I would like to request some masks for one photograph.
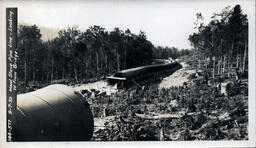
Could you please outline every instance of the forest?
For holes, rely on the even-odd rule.
[[[247,16],[243,14],[240,6],[236,5],[234,8],[228,7],[224,8],[221,13],[214,13],[209,24],[203,24],[203,16],[200,12],[196,14],[195,28],[196,32],[192,33],[188,38],[193,47],[192,56],[186,56],[178,57],[179,61],[184,62],[188,65],[177,71],[181,76],[188,76],[189,81],[180,86],[172,86],[159,89],[159,82],[163,81],[162,75],[144,82],[145,89],[136,89],[132,88],[125,91],[121,91],[107,99],[103,99],[99,96],[95,98],[89,99],[96,123],[100,123],[94,133],[93,140],[98,141],[161,141],[208,140],[248,140],[248,36],[248,23]],[[159,49],[164,52],[164,48]],[[174,80],[168,82],[172,84]],[[191,70],[196,72],[189,73]]]
[[[240,5],[236,5],[233,9],[229,6],[222,9],[221,13],[214,13],[211,18],[212,18],[209,24],[203,24],[204,16],[200,13],[196,13],[195,29],[198,31],[191,34],[188,39],[191,43],[194,48],[193,54],[198,62],[198,69],[206,67],[210,64],[213,69],[213,76],[222,74],[226,72],[229,78],[233,67],[242,73],[246,72],[248,64],[248,22],[247,15],[242,13]],[[207,64],[202,65],[202,61]]]
[[[19,54],[18,65],[18,78],[21,84],[25,86],[38,84],[65,83],[71,82],[76,83],[80,83],[97,80],[105,76],[110,75],[120,70],[151,64],[156,58],[168,58],[170,57],[174,59],[180,56],[191,54],[188,49],[184,49],[180,50],[174,47],[163,47],[159,46],[155,47],[147,38],[146,33],[142,31],[138,34],[134,34],[128,28],[124,31],[116,27],[113,31],[108,31],[102,27],[95,25],[90,27],[85,31],[79,30],[78,26],[74,26],[63,29],[58,32],[58,36],[52,40],[49,40],[45,42],[41,40],[41,36],[40,29],[35,25],[29,26],[20,24],[18,32],[18,50]]]
[[[36,25],[28,26],[20,25],[18,35],[18,49],[19,53],[18,66],[18,79],[20,84],[27,88],[32,85],[59,83],[65,81],[75,88],[84,89],[84,97],[90,105],[94,118],[94,133],[91,141],[162,141],[167,140],[172,141],[195,140],[249,140],[248,129],[248,45],[248,20],[239,4],[233,7],[227,6],[219,12],[213,14],[209,23],[205,23],[203,14],[199,12],[195,15],[194,29],[188,38],[192,46],[192,50],[157,46],[147,39],[146,32],[140,31],[139,35],[133,33],[128,29],[123,31],[117,27],[111,31],[97,25],[89,27],[86,31],[80,31],[77,25],[60,31],[55,39],[42,42],[40,30]],[[103,78],[120,70],[151,64],[157,59],[166,59],[169,58],[176,59],[183,67],[173,73],[178,73],[174,79],[165,79],[167,75],[161,74],[153,76],[135,86],[125,89],[121,89],[110,95],[91,88],[82,86]],[[187,81],[178,86],[174,85],[174,81],[180,78]],[[161,82],[166,82],[164,88],[158,87]]]

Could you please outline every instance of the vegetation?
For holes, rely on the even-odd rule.
[[[162,77],[153,78],[153,80],[148,80],[148,84],[144,84],[146,86],[143,91],[131,87],[131,90],[124,91],[110,97],[107,102],[101,102],[102,98],[97,97],[91,101],[95,117],[101,118],[107,108],[108,116],[115,116],[113,120],[105,118],[104,125],[105,129],[95,131],[93,139],[101,141],[108,140],[132,141],[137,140],[168,140],[172,141],[181,140],[248,140],[248,74],[247,76],[248,68],[248,24],[246,16],[242,14],[239,4],[232,9],[227,7],[219,14],[214,14],[213,19],[208,25],[201,24],[203,17],[199,12],[197,15],[196,28],[198,32],[194,33],[189,36],[189,40],[194,47],[193,52],[193,57],[185,57],[178,59],[182,62],[185,62],[190,65],[189,68],[199,70],[189,76],[190,80],[182,86],[159,90],[157,86]],[[238,78],[237,69],[244,74]],[[161,51],[167,50],[159,48]]]
[[[247,127],[248,123],[248,112],[247,108],[248,106],[247,97],[243,98],[241,94],[233,97],[216,96],[213,87],[208,87],[203,91],[201,91],[202,96],[198,96],[198,93],[193,90],[199,90],[194,85],[192,89],[172,88],[166,90],[162,90],[158,92],[155,88],[151,87],[144,92],[138,92],[140,93],[129,96],[128,92],[123,93],[111,98],[112,103],[108,104],[109,115],[116,117],[112,120],[105,120],[105,129],[101,130],[95,131],[93,140],[101,141],[108,140],[112,141],[113,140],[160,140],[161,136],[166,140],[237,140],[248,139],[248,131]],[[103,108],[108,105],[103,103],[95,103],[101,98],[94,100],[92,107],[95,115],[103,115]],[[168,118],[155,118],[149,119],[141,118],[137,115],[142,115],[147,114],[152,117],[163,114],[168,115]],[[176,102],[178,106],[173,106],[170,102]],[[181,116],[178,118],[171,118],[171,115]],[[187,99],[188,94],[193,95],[191,98]],[[164,131],[162,135],[160,136],[162,127]],[[148,99],[141,99],[141,97],[145,97]]]
[[[141,85],[147,86],[143,90],[136,87],[121,91],[116,94],[109,97],[96,96],[95,98],[88,98],[95,118],[96,123],[100,118],[104,124],[104,128],[96,127],[92,140],[101,141],[123,141],[168,140],[172,141],[189,140],[244,140],[248,139],[248,82],[245,78],[238,86],[240,91],[234,90],[234,86],[231,86],[229,91],[234,93],[223,94],[218,85],[212,84],[207,84],[207,78],[203,76],[198,77],[190,76],[190,82],[178,87],[172,87],[165,89],[158,89],[158,84],[164,76],[153,78]],[[194,61],[192,58],[187,57],[182,60]],[[230,79],[227,81],[233,81],[232,85],[236,84],[235,80]],[[198,65],[196,64],[189,65],[194,68]]]
[[[218,75],[227,71],[229,77],[233,66],[243,72],[245,72],[246,67],[248,64],[248,22],[247,17],[244,13],[243,15],[240,5],[237,5],[233,8],[227,7],[223,9],[221,13],[215,13],[212,17],[212,19],[209,24],[206,25],[202,23],[203,19],[204,19],[201,13],[197,13],[197,19],[195,23],[195,28],[197,31],[189,36],[189,40],[194,48],[194,56],[198,61],[198,68],[208,67],[211,62],[213,76],[217,73]],[[202,65],[201,62],[202,60],[206,61],[206,65]],[[236,63],[231,62],[236,60]]]
[[[189,54],[188,50],[182,50],[180,51],[176,48],[165,48],[159,47],[155,48],[151,42],[147,40],[146,33],[141,31],[138,35],[131,33],[129,29],[123,31],[117,28],[109,32],[99,26],[93,26],[88,28],[87,30],[83,32],[76,26],[59,31],[59,36],[52,40],[47,42],[43,42],[40,37],[41,37],[40,31],[36,25],[30,26],[25,26],[21,25],[19,28],[18,38],[19,58],[18,77],[20,82],[24,82],[24,86],[28,86],[28,82],[32,82],[33,84],[40,83],[62,83],[66,81],[69,82],[73,81],[75,83],[86,82],[90,79],[97,79],[103,76],[110,75],[117,71],[134,67],[151,64],[155,58],[166,58],[171,57],[176,58],[179,56]]]
[[[158,84],[166,74],[151,78],[140,83],[141,88],[132,87],[128,89],[122,90],[111,96],[94,94],[85,97],[90,104],[96,123],[99,119],[104,121],[100,127],[96,126],[92,140],[100,141],[111,140],[118,141],[143,140],[248,140],[248,23],[247,16],[242,13],[241,7],[238,5],[233,8],[227,7],[223,9],[221,13],[214,14],[209,24],[203,24],[203,17],[201,13],[197,13],[197,19],[195,23],[196,32],[192,33],[188,39],[193,47],[192,51],[178,49],[174,47],[155,47],[147,38],[145,32],[140,32],[138,35],[131,33],[129,29],[123,31],[117,28],[110,32],[99,26],[93,26],[82,32],[76,27],[61,30],[58,37],[48,42],[42,42],[40,31],[36,26],[20,26],[18,38],[19,56],[18,77],[20,82],[24,82],[25,87],[29,82],[40,83],[53,83],[57,80],[67,80],[76,83],[85,83],[92,78],[96,79],[124,69],[150,64],[157,58],[176,58],[189,65],[189,70],[198,70],[189,76],[189,81],[182,86],[159,89]],[[91,88],[90,93],[99,91]],[[191,54],[194,56],[183,56]]]
[[[173,47],[169,48],[171,47],[165,47],[157,46],[155,49],[154,47],[153,54],[154,55],[156,59],[166,59],[170,58],[175,59],[182,56],[189,55],[191,53],[190,50],[186,49],[180,49]]]

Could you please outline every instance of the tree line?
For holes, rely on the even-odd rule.
[[[204,67],[202,62],[206,63],[210,63],[213,68],[213,78],[215,74],[227,73],[229,78],[231,73],[232,69],[236,68],[242,72],[245,72],[248,68],[248,22],[247,15],[242,12],[240,5],[237,5],[232,8],[230,6],[226,7],[219,13],[214,13],[211,18],[209,24],[203,24],[204,16],[200,13],[196,13],[195,29],[198,31],[191,34],[188,39],[193,47],[194,52],[194,57],[197,57],[198,61],[198,69]]]
[[[191,51],[187,49],[179,49],[175,47],[166,47],[158,46],[154,48],[153,53],[154,57],[157,59],[166,59],[170,58],[175,59],[181,56],[188,55],[192,54],[191,53]]]
[[[160,46],[156,47],[147,39],[145,32],[141,31],[137,34],[132,33],[129,29],[123,30],[116,28],[112,31],[108,31],[103,27],[94,25],[83,31],[79,30],[78,26],[68,27],[67,29],[63,29],[58,32],[58,36],[52,40],[46,41],[47,42],[41,40],[41,36],[40,29],[35,25],[30,26],[26,25],[20,25],[18,32],[18,50],[19,54],[18,65],[18,77],[19,81],[23,81],[26,87],[28,82],[49,83],[58,80],[67,80],[76,82],[76,83],[94,78],[98,78],[115,73],[116,72],[125,69],[151,64],[155,58],[170,58],[168,57],[176,58],[179,56],[190,54],[188,50],[178,50],[177,48],[161,47]]]

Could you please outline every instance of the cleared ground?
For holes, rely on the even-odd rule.
[[[226,96],[221,93],[215,85],[209,85],[205,83],[203,78],[193,78],[189,75],[195,75],[195,68],[190,64],[197,65],[193,59],[185,57],[179,60],[183,68],[164,78],[160,82],[156,81],[148,84],[144,90],[135,88],[120,91],[110,96],[100,96],[88,99],[91,104],[92,111],[94,116],[95,126],[94,134],[92,140],[99,141],[123,141],[168,140],[172,141],[189,140],[248,140],[248,86],[247,79],[242,80],[243,85],[232,94]],[[182,86],[184,82],[189,82],[187,87]],[[233,80],[230,79],[225,79],[224,82]],[[235,87],[230,90],[235,90]]]
[[[183,82],[188,82],[189,80],[188,78],[190,74],[195,73],[195,70],[192,70],[190,69],[188,64],[185,63],[187,62],[180,62],[180,63],[183,67],[175,72],[169,76],[164,78],[160,83],[159,85],[159,89],[166,88],[168,88],[176,86],[179,87],[177,86],[181,86],[185,83]]]

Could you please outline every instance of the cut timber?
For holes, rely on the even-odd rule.
[[[165,140],[164,136],[165,138],[164,133],[164,127],[161,127],[159,131],[159,141],[164,141]]]
[[[190,116],[194,116],[200,114],[200,112],[196,112],[186,113],[185,111],[181,111],[176,113],[170,114],[171,113],[167,114],[168,113],[164,114],[157,114],[153,113],[149,114],[141,114],[135,113],[136,116],[142,119],[154,120],[169,119],[179,119],[183,117],[188,115]]]
[[[209,129],[213,129],[213,127],[218,127],[220,125],[225,124],[232,123],[233,120],[231,119],[225,119],[221,120],[216,120],[210,121],[202,125],[201,128],[198,129],[194,131],[191,131],[190,133],[195,135],[205,131]]]
[[[133,80],[131,80],[134,84],[141,88],[143,87],[141,86]]]
[[[220,89],[221,93],[221,94],[225,94],[223,95],[228,96],[227,89],[228,82],[225,82],[220,84],[221,86],[221,91]]]
[[[156,120],[163,119],[177,119],[181,118],[184,114],[179,113],[175,114],[166,114],[152,115],[141,114],[135,113],[136,116],[142,119]]]
[[[209,117],[211,120],[208,122],[202,125],[199,129],[192,131],[191,130],[191,134],[198,134],[202,132],[207,130],[208,129],[213,129],[213,127],[218,127],[218,126],[231,123],[234,119],[232,119],[230,118],[230,114],[228,113],[224,113],[219,116],[217,117]]]

